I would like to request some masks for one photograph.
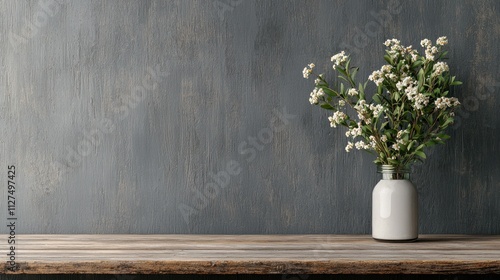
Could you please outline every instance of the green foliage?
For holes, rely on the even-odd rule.
[[[366,93],[367,82],[358,84],[355,79],[360,68],[351,66],[351,58],[343,52],[331,57],[339,79],[336,86],[332,88],[323,75],[319,75],[315,82],[315,90],[311,94],[310,103],[335,112],[329,119],[333,128],[338,125],[347,127],[346,136],[350,139],[346,148],[348,152],[354,147],[376,153],[375,164],[388,164],[402,167],[407,166],[415,161],[426,159],[425,148],[444,143],[450,137],[443,131],[454,122],[453,110],[460,104],[456,98],[448,97],[450,87],[463,84],[450,74],[448,65],[442,61],[448,52],[442,49],[447,42],[446,37],[439,37],[434,47],[429,40],[422,40],[421,44],[425,49],[425,54],[421,55],[417,50],[403,46],[396,39],[388,40],[384,43],[387,47],[384,60],[388,63],[372,73],[368,79],[376,84],[377,88],[375,93]],[[305,79],[313,71],[314,63],[303,71]],[[354,111],[345,108],[350,106]],[[351,116],[352,111],[357,115]]]

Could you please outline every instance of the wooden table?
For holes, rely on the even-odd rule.
[[[206,274],[500,274],[500,236],[430,235],[421,235],[419,241],[412,243],[379,243],[364,235],[17,235],[15,251],[17,270],[13,272],[8,269],[8,265],[5,261],[2,273],[9,274]],[[9,250],[5,241],[0,250],[2,257],[7,261]]]

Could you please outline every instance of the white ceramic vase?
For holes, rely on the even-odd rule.
[[[396,242],[408,242],[417,240],[418,236],[418,197],[416,188],[409,179],[409,172],[405,169],[398,169],[389,165],[382,165],[378,167],[378,172],[382,174],[382,178],[374,188],[372,195],[372,237],[377,240],[381,241]]]

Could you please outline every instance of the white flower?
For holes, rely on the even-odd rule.
[[[348,142],[347,146],[345,148],[346,152],[349,152],[353,149],[354,145],[352,142]]]
[[[385,73],[389,73],[393,68],[393,66],[389,65],[383,65],[381,69],[381,71]]]
[[[322,88],[315,88],[310,94],[309,102],[314,105],[319,103],[320,98],[324,96],[325,93],[324,92]]]
[[[370,104],[370,110],[372,110],[374,118],[375,117],[377,117],[383,110],[384,109],[382,105],[378,104],[376,105]]]
[[[348,93],[348,95],[352,96],[356,96],[360,93],[354,88],[350,88],[347,93]]]
[[[431,46],[432,43],[431,42],[429,39],[422,39],[420,43],[422,47],[427,47]]]
[[[324,96],[325,93],[324,92],[323,88],[319,88],[317,92],[318,95],[320,96]]]
[[[429,101],[429,97],[422,94],[423,93],[418,93],[414,98],[414,102],[413,107],[416,109],[421,109],[426,106],[428,105]]]
[[[460,103],[457,98],[453,97],[449,98],[445,97],[438,97],[434,103],[435,105],[438,109],[442,109],[448,107],[455,107],[460,105]],[[454,117],[454,114],[453,115]]]
[[[416,84],[412,77],[408,76],[406,77],[404,77],[403,80],[400,81],[396,83],[396,88],[397,86],[398,90],[402,90],[402,89],[410,86]]]
[[[392,148],[397,151],[401,148],[400,147],[398,143],[396,143],[392,145]]]
[[[344,113],[340,111],[336,111],[333,115],[333,116],[328,117],[329,122],[330,120],[330,125],[331,127],[335,127],[342,122],[347,118],[347,115]]]
[[[431,75],[433,77],[441,75],[444,72],[449,71],[449,66],[444,62],[437,62],[433,67],[433,71]]]
[[[418,58],[418,52],[414,50],[414,52],[413,50],[410,54],[411,56],[413,61],[416,61]]]
[[[433,46],[431,47],[427,47],[427,49],[425,51],[426,59],[429,60],[434,60],[434,55],[438,53],[438,51],[437,47]]]
[[[339,106],[343,107],[344,105],[345,107],[345,103],[346,104],[344,100],[339,100],[338,102]]]
[[[310,104],[315,105],[319,103],[319,99],[315,96],[311,96],[309,99]]]
[[[348,57],[349,56],[346,56],[344,51],[341,51],[341,52],[331,57],[331,61],[334,62],[333,69],[336,69],[336,66],[338,66],[347,61]]]
[[[376,70],[372,72],[372,74],[367,78],[372,81],[378,86],[382,84],[384,80],[383,72],[378,70]]]
[[[310,69],[307,67],[306,66],[303,70],[303,77],[306,79],[308,79],[311,73],[312,73],[312,69]]]
[[[347,137],[348,133],[354,137],[359,136],[363,133],[362,132],[361,124],[359,121],[357,124],[357,127],[351,127],[347,133],[346,131],[346,135]]]
[[[439,37],[436,42],[437,45],[443,46],[447,44],[448,42],[448,40],[446,36],[441,36],[443,37]]]
[[[411,85],[405,89],[405,93],[409,101],[410,99],[410,101],[414,100],[414,99],[417,94],[418,87]]]
[[[357,149],[359,150],[364,149],[368,149],[370,148],[369,145],[368,145],[363,141],[361,140],[359,141],[354,144],[356,148]]]
[[[386,76],[390,77],[388,78],[394,82],[398,80],[397,74],[396,76],[394,73],[390,73]]]
[[[387,140],[387,136],[386,135],[382,135],[381,137],[381,141],[384,142],[388,141]]]

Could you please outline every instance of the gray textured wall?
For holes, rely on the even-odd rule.
[[[330,69],[329,57],[344,48],[351,52],[364,77],[382,64],[383,40],[396,37],[406,44],[418,45],[423,38],[449,37],[450,68],[465,84],[454,92],[464,103],[450,141],[434,150],[426,162],[414,168],[413,179],[420,192],[420,233],[500,234],[499,117],[497,108],[500,91],[500,1],[297,1],[207,0],[149,1],[31,1],[3,0],[0,6],[0,83],[1,173],[6,178],[8,165],[16,165],[18,233],[370,233],[371,192],[378,179],[370,155],[357,152],[346,154],[344,131],[329,129],[326,112],[307,103],[312,81],[302,79],[301,69],[312,60],[322,69]],[[2,213],[6,211],[6,188],[0,194]]]

